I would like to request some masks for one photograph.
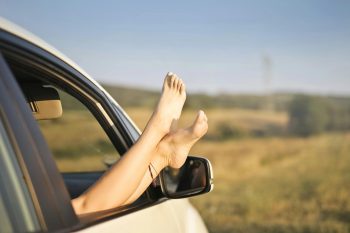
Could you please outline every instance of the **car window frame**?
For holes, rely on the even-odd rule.
[[[13,147],[13,143],[10,136],[5,118],[2,110],[0,116],[0,151],[1,157],[0,170],[1,176],[0,200],[2,208],[0,207],[1,211],[6,215],[5,219],[8,219],[7,224],[3,222],[4,219],[2,218],[2,225],[0,229],[0,233],[3,229],[10,232],[39,231],[42,227],[38,216],[27,184],[23,178],[24,174],[23,173],[17,156]],[[3,218],[5,215],[0,214]]]

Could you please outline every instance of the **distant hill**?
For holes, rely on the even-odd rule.
[[[270,96],[246,94],[225,94],[211,95],[200,93],[188,95],[185,108],[231,108],[254,109],[273,109],[279,111],[283,111],[287,110],[290,102],[298,93],[276,93]],[[154,107],[158,99],[160,92],[148,90],[138,88],[126,87],[107,85],[102,85],[117,101],[122,107]],[[350,110],[350,97],[332,96],[317,96],[323,99],[336,108],[344,108]]]
[[[142,89],[135,88],[129,87],[116,86],[108,85],[102,85],[111,96],[123,107],[151,107],[155,106],[156,103],[159,96],[159,92]]]

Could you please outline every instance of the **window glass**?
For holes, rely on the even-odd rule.
[[[0,220],[1,224],[0,228],[0,232],[28,232],[39,231],[40,228],[29,192],[23,179],[23,175],[16,159],[16,156],[12,148],[2,123],[0,121]]]
[[[61,117],[55,119],[45,120],[39,120],[38,122],[46,140],[53,154],[59,168],[61,172],[76,172],[99,171],[107,169],[107,164],[111,164],[117,160],[120,156],[99,123],[88,109],[78,100],[74,97],[62,91],[55,89],[58,91],[61,101],[63,112]]]

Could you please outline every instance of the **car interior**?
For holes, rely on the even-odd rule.
[[[25,65],[11,59],[11,57],[7,59],[7,60],[12,71],[27,101],[29,107],[33,114],[33,116],[38,122],[59,119],[64,113],[64,112],[58,90],[63,89],[55,84],[42,80],[48,77],[38,71],[31,69]],[[80,172],[61,172],[68,191],[72,199],[79,196],[101,177],[105,170],[100,171]]]
[[[22,89],[27,101],[28,105],[32,111],[33,115],[36,120],[48,120],[57,119],[61,117],[63,112],[61,102],[58,91],[54,88],[50,86],[46,86],[41,83],[35,83],[33,84],[26,84],[21,86]],[[97,180],[101,175],[101,173],[93,173],[86,173],[82,176],[81,174],[77,173],[62,173],[67,188],[70,195],[72,199],[77,197],[81,194]]]

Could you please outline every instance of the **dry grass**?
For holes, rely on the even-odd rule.
[[[118,159],[120,156],[99,124],[89,112],[85,111],[65,111],[62,118],[52,121],[39,121],[41,129],[52,151],[60,171],[65,172],[94,171],[107,169],[104,163],[105,160]]]
[[[350,133],[335,134],[337,133],[305,138],[275,137],[259,138],[246,137],[238,140],[233,139],[219,140],[202,140],[192,149],[191,154],[207,156],[212,163],[215,175],[215,187],[212,193],[192,198],[191,202],[197,207],[211,232],[350,232]],[[216,110],[207,111],[209,122],[209,135],[216,135],[220,124],[224,123],[228,126],[234,126],[249,131],[260,129],[270,126],[284,130],[288,119],[286,114],[282,113],[240,110]],[[142,128],[151,112],[146,109],[128,109],[127,111],[135,121]],[[182,125],[189,124],[196,112],[184,112]]]
[[[192,202],[200,211],[212,232],[349,232],[350,226],[350,134],[329,134],[306,139],[294,138],[277,138],[234,140],[223,142],[200,142],[191,153],[205,155],[212,162],[215,173],[215,188],[212,193],[199,197],[191,198]]]
[[[88,156],[88,160],[86,157],[73,158],[75,159],[67,158],[60,158],[56,159],[57,165],[60,171],[63,172],[71,172],[92,171],[102,171],[106,170],[106,166],[103,162],[104,158],[102,156],[96,155],[91,155],[93,156]]]
[[[224,130],[231,130],[233,135],[228,136],[247,136],[251,133],[260,134],[258,133],[267,134],[270,132],[276,133],[277,130],[281,135],[285,131],[288,118],[287,114],[283,112],[260,111],[237,109],[230,109],[226,110],[220,109],[211,109],[205,111],[209,120],[209,129],[206,138],[209,139],[221,139],[223,129]],[[151,115],[151,110],[147,108],[129,108],[125,110],[142,130],[146,126],[147,120]],[[191,124],[197,112],[192,110],[183,111],[180,122],[180,127],[184,127]]]

